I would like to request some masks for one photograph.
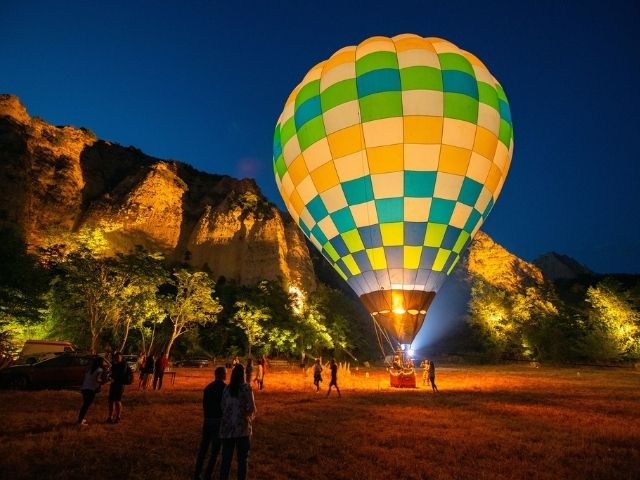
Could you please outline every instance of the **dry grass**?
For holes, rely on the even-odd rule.
[[[311,377],[297,371],[268,373],[263,391],[255,392],[258,410],[250,459],[250,478],[262,480],[279,479],[523,479],[640,478],[640,371],[627,370],[515,367],[439,368],[437,377],[441,394],[431,394],[430,389],[398,390],[389,388],[386,374],[381,370],[355,371],[341,377],[342,398],[314,393]],[[0,478],[13,479],[57,478],[190,479],[199,438],[201,389],[209,380],[211,370],[179,370],[175,385],[160,392],[139,392],[132,388],[125,393],[125,418],[119,425],[106,425],[106,393],[101,393],[87,416],[91,426],[81,431],[73,425],[81,395],[72,391],[0,392]]]

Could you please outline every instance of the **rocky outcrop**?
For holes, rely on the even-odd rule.
[[[518,291],[529,285],[541,285],[544,281],[543,275],[538,267],[516,256],[494,241],[480,230],[476,235],[469,249],[468,254],[464,263],[469,274],[480,278],[493,286],[510,291]]]
[[[296,284],[306,290],[315,290],[315,276],[304,237],[292,221],[266,200],[253,180],[206,174],[180,162],[162,160],[148,156],[134,147],[125,147],[98,139],[88,129],[53,126],[38,118],[31,118],[16,96],[0,95],[0,222],[16,227],[32,248],[48,244],[58,235],[76,232],[85,227],[103,230],[112,252],[127,251],[137,245],[165,253],[171,259],[188,262],[199,267],[208,267],[214,275],[245,284],[251,284],[264,279]]]
[[[594,275],[592,271],[574,259],[566,255],[559,254],[555,252],[549,252],[537,258],[534,263],[543,273],[545,277],[551,280],[570,280],[578,278],[582,276],[589,276]]]

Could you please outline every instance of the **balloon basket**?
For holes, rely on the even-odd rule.
[[[398,371],[390,370],[390,386],[396,388],[417,388],[416,383],[416,377],[415,373],[413,369],[405,369]]]

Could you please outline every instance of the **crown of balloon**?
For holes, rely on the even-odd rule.
[[[459,260],[461,255],[495,204],[509,169],[513,147],[513,133],[509,105],[503,89],[480,60],[446,40],[407,34],[394,37],[372,37],[355,46],[345,47],[311,69],[289,97],[274,131],[274,168],[277,185],[289,212],[308,238],[364,302],[370,312],[390,312],[413,324],[405,334],[401,327],[390,327],[396,337],[409,338],[418,330],[434,295],[423,295],[414,309],[405,304],[393,306],[394,298],[383,291],[436,293]]]

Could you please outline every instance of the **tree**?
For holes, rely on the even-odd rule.
[[[271,315],[268,308],[255,305],[246,301],[239,301],[234,304],[236,311],[233,318],[233,322],[242,329],[246,336],[247,342],[247,355],[251,356],[252,348],[265,334],[262,323],[271,319]]]
[[[175,293],[165,297],[165,308],[172,328],[169,340],[166,346],[165,352],[168,356],[171,348],[178,337],[198,325],[204,326],[214,324],[217,320],[217,315],[223,310],[217,298],[212,297],[215,284],[206,272],[191,272],[185,269],[179,269],[173,273],[171,283]]]
[[[585,348],[589,350],[592,356],[599,360],[635,359],[640,357],[640,315],[634,307],[634,299],[631,291],[625,291],[621,285],[611,280],[604,280],[595,286],[589,287],[586,296],[586,301],[591,307],[587,321],[587,328],[588,332],[585,338]]]
[[[96,257],[91,250],[83,246],[68,255],[61,265],[57,265],[61,272],[51,283],[51,288],[47,297],[49,310],[55,320],[69,331],[75,331],[76,335],[84,331],[89,336],[89,349],[94,354],[97,350],[99,337],[106,329],[113,328],[117,324],[124,306],[121,294],[126,285],[126,278],[118,267],[117,261],[112,258]]]
[[[165,268],[162,255],[148,253],[140,246],[127,255],[119,254],[116,257],[119,274],[124,277],[124,289],[120,292],[122,307],[117,323],[114,327],[115,331],[121,330],[121,341],[119,350],[123,352],[132,326],[140,331],[144,350],[146,351],[144,333],[146,325],[160,323],[165,319],[165,313],[163,307],[158,297],[158,291],[160,286],[167,281],[167,272]]]

